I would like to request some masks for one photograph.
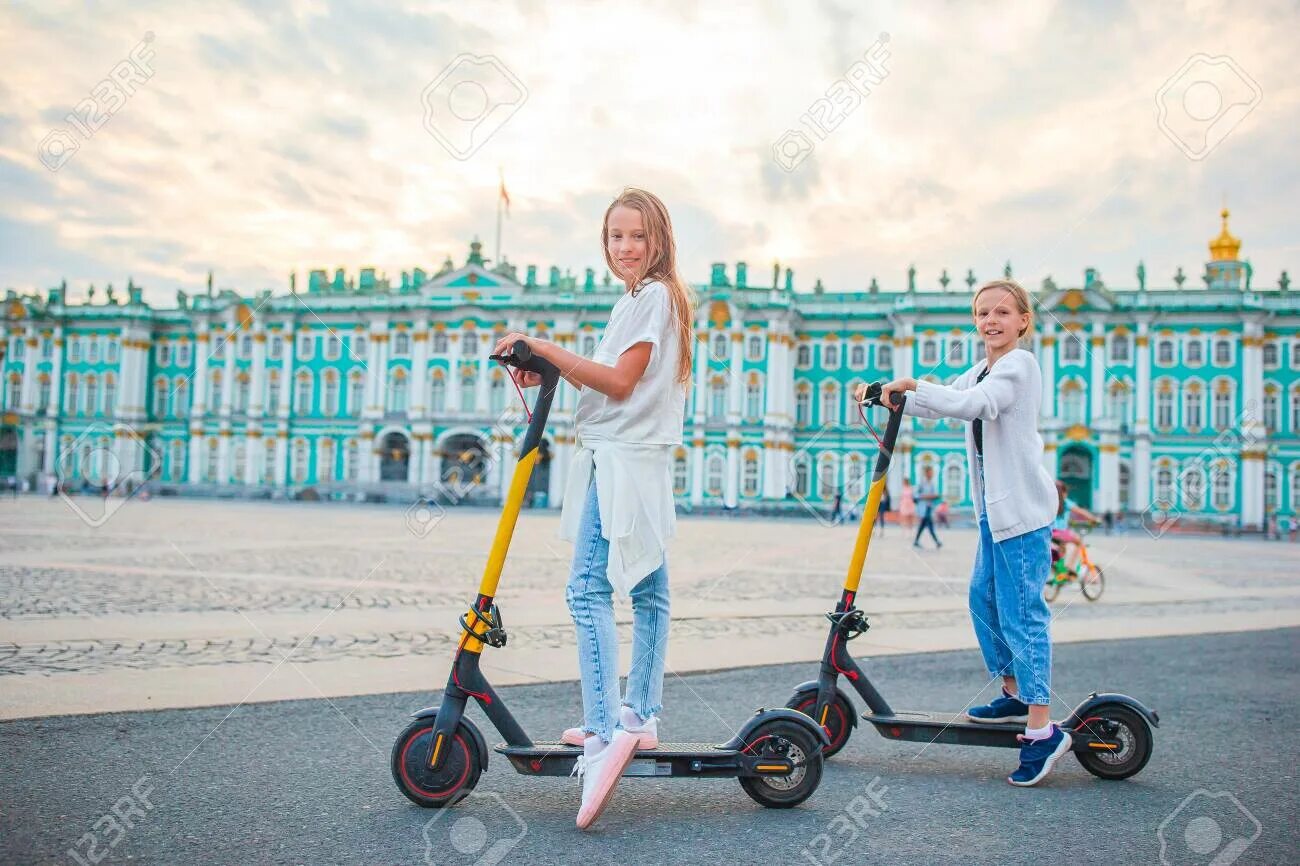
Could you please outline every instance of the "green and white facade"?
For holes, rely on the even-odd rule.
[[[494,498],[512,469],[514,438],[521,422],[512,385],[486,354],[507,329],[539,334],[590,355],[622,286],[588,272],[582,281],[553,268],[542,283],[531,265],[520,282],[513,264],[489,269],[476,242],[461,268],[448,261],[430,276],[418,268],[393,281],[364,268],[353,278],[314,270],[305,287],[245,296],[228,289],[178,297],[170,308],[146,303],[140,286],[70,299],[66,286],[6,299],[0,476],[16,474],[40,490],[51,481],[135,482],[205,493],[377,492]],[[1300,512],[1300,306],[1285,274],[1272,287],[1257,286],[1227,227],[1227,213],[1201,278],[1150,288],[1140,265],[1135,288],[1111,288],[1090,268],[1080,284],[1038,287],[1033,349],[1043,370],[1042,422],[1048,468],[1067,480],[1079,501],[1097,511],[1141,512],[1154,507],[1257,527],[1266,513]],[[673,480],[683,504],[748,508],[828,506],[841,489],[849,502],[861,496],[876,446],[849,398],[855,383],[910,375],[947,383],[981,356],[969,313],[974,277],[921,286],[912,270],[905,286],[858,291],[796,290],[789,270],[753,279],[743,264],[717,265],[699,295],[695,376]],[[959,509],[971,505],[960,423],[907,420],[890,486],[935,466],[943,495]],[[573,443],[574,390],[563,383],[550,424],[547,461],[534,485],[557,505]]]

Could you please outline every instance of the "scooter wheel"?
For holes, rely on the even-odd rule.
[[[831,743],[823,749],[823,754],[827,759],[838,753],[846,744],[853,730],[854,708],[843,696],[837,693],[827,712],[824,728]],[[798,691],[787,704],[787,708],[796,710],[810,717],[816,722],[816,713],[817,691]]]
[[[794,771],[787,776],[743,776],[739,778],[740,785],[754,801],[767,808],[790,808],[806,800],[820,784],[823,768],[823,759],[818,738],[802,724],[783,719],[775,719],[756,727],[746,739],[745,752],[756,756],[791,760],[795,765]]]
[[[1077,744],[1094,736],[1098,739],[1118,740],[1119,749],[1076,751],[1076,756],[1085,769],[1097,777],[1110,780],[1125,779],[1138,773],[1148,763],[1153,747],[1153,734],[1150,724],[1140,713],[1123,705],[1110,704],[1092,709],[1072,735]]]
[[[1094,601],[1100,598],[1104,589],[1104,574],[1100,566],[1092,566],[1088,573],[1080,577],[1080,587],[1084,597],[1090,601]]]
[[[466,797],[476,785],[482,773],[482,761],[476,744],[478,739],[469,721],[463,719],[447,747],[449,750],[440,768],[436,772],[427,766],[430,746],[436,719],[432,716],[415,719],[399,736],[392,747],[391,770],[395,782],[404,795],[417,805],[428,808],[441,808],[453,805]]]

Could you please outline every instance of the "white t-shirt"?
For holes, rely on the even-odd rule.
[[[579,439],[610,441],[626,444],[676,445],[681,443],[686,392],[685,385],[677,381],[679,338],[674,324],[671,298],[668,288],[661,281],[646,283],[635,295],[626,291],[613,307],[609,321],[592,357],[592,361],[613,367],[623,353],[640,342],[652,343],[651,357],[645,372],[626,400],[617,401],[588,386],[581,391],[575,412],[575,428]]]

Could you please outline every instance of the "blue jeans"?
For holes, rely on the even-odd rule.
[[[609,542],[601,536],[601,522],[595,480],[589,487],[580,522],[566,597],[576,629],[584,711],[583,729],[609,743],[619,724],[618,638],[612,600],[613,589],[607,577]],[[660,711],[667,639],[670,626],[670,614],[667,562],[643,579],[632,589],[633,621],[633,656],[627,683],[626,697],[621,701],[643,719]]]
[[[986,512],[981,511],[979,518],[980,537],[969,592],[969,606],[977,638],[985,664],[992,677],[1015,676],[1020,701],[1032,705],[1049,705],[1051,660],[1050,609],[1043,596],[1043,587],[1051,566],[1050,525],[997,543],[992,538]]]

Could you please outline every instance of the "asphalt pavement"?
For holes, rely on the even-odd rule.
[[[389,747],[412,711],[437,701],[437,691],[179,710],[28,719],[0,724],[0,863],[152,863],[571,864],[896,863],[1293,863],[1300,859],[1297,794],[1300,629],[1270,631],[1071,644],[1055,648],[1055,718],[1093,690],[1130,693],[1161,713],[1152,760],[1138,776],[1122,782],[1099,781],[1068,757],[1038,789],[1016,789],[1003,780],[1016,762],[1012,750],[887,742],[867,726],[857,729],[844,751],[829,761],[821,787],[805,805],[791,810],[763,810],[732,780],[626,779],[594,832],[576,831],[577,780],[520,778],[495,754],[475,793],[452,810],[422,810],[400,796],[389,776]],[[797,664],[668,677],[661,733],[665,739],[722,741],[757,707],[784,705],[793,685],[815,675],[815,665]],[[888,656],[868,663],[873,679],[896,709],[954,710],[993,697],[975,651]],[[579,718],[580,698],[575,683],[508,687],[501,694],[536,739],[549,738]],[[430,684],[445,680],[447,659],[428,659]],[[470,713],[492,744],[500,740],[477,708]]]

